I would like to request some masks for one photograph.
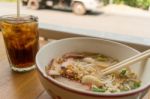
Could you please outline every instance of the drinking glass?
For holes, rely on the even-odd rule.
[[[39,37],[38,30],[38,18],[34,16],[26,15],[21,15],[18,17],[15,15],[6,15],[0,17],[0,26],[3,36],[5,44],[6,50],[6,51],[10,65],[11,69],[15,71],[22,72],[31,70],[35,68],[35,57],[37,52],[39,48],[39,44],[38,41]]]

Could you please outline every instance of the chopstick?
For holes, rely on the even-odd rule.
[[[148,50],[147,50],[141,53],[129,58],[118,63],[105,69],[101,70],[102,74],[105,75],[111,73],[124,67],[128,66],[137,62],[144,59],[148,58],[150,55],[150,49]]]

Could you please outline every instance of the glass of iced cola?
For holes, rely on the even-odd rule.
[[[34,16],[22,15],[19,17],[18,17],[15,15],[7,15],[9,16],[4,16],[0,17],[0,26],[3,36],[5,44],[6,50],[6,51],[10,65],[12,70],[20,72],[28,71],[34,69],[35,67],[35,57],[37,52],[39,48],[39,44],[38,41],[39,37],[38,30],[38,21],[37,17]]]

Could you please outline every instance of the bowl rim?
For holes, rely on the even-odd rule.
[[[133,90],[125,92],[117,93],[94,93],[89,91],[89,92],[87,91],[79,90],[75,89],[77,88],[67,87],[67,85],[63,84],[60,82],[59,82],[46,74],[47,73],[43,73],[40,66],[39,67],[38,63],[39,65],[38,60],[39,53],[48,46],[50,46],[52,44],[58,43],[63,41],[70,40],[86,39],[97,40],[101,40],[107,42],[113,43],[118,45],[121,46],[128,48],[138,53],[140,53],[139,51],[131,47],[124,44],[113,41],[100,38],[86,37],[75,37],[71,38],[67,38],[51,42],[43,46],[38,52],[36,56],[36,63],[38,72],[48,81],[49,81],[53,84],[64,90],[72,92],[78,94],[87,96],[102,97],[117,97],[128,96],[136,94],[141,92],[150,88],[150,83],[143,86],[143,87]]]

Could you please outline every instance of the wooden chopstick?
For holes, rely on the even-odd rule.
[[[105,69],[101,70],[103,75],[105,75],[109,73],[113,72],[122,68],[126,66],[128,66],[137,62],[144,59],[148,58],[150,55],[150,49],[148,50],[147,50],[141,53],[129,58],[118,63]]]

